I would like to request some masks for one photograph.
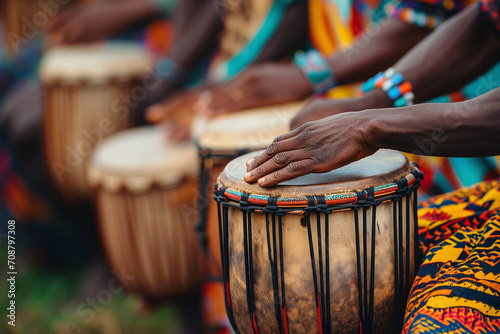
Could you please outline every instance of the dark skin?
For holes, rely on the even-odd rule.
[[[500,153],[500,89],[496,89],[470,101],[445,104],[422,104],[401,108],[396,112],[392,109],[367,110],[356,113],[344,113],[307,123],[275,140],[262,155],[248,161],[248,172],[245,176],[245,180],[250,183],[256,182],[263,187],[269,187],[279,183],[305,174],[326,172],[343,166],[374,153],[379,149],[386,148],[408,152],[421,153],[422,147],[427,147],[427,154],[439,156],[456,156],[463,157],[496,155]]]
[[[301,47],[307,38],[307,15],[304,14],[308,6],[304,3],[298,3],[290,6],[287,11],[280,25],[268,43],[261,51],[255,61],[255,63],[260,63],[272,61],[277,61],[290,54],[295,50]],[[173,140],[182,140],[189,138],[189,126],[190,122],[185,119],[192,116],[185,113],[179,113],[179,105],[188,105],[188,101],[193,106],[197,100],[200,105],[198,97],[205,88],[196,89],[196,90],[180,92],[168,97],[161,102],[151,105],[146,111],[146,119],[152,123],[172,122],[179,126],[169,126],[172,130],[168,137]],[[246,71],[236,77],[245,76]],[[190,42],[192,40],[185,40]]]
[[[371,109],[355,113],[339,113],[332,116],[303,124],[290,132],[277,138],[264,153],[248,162],[248,173],[244,176],[247,182],[258,182],[261,187],[273,186],[283,181],[313,172],[324,172],[340,167],[369,155],[381,148],[386,148],[426,155],[470,157],[496,155],[500,153],[500,89],[496,89],[473,100],[447,104],[424,104],[395,109],[391,108]],[[493,29],[480,13],[477,6],[472,6],[453,19],[426,39],[399,62],[395,68],[414,84],[417,100],[424,100],[451,91],[473,79],[493,65],[500,55],[500,40]],[[329,109],[328,102],[324,102],[320,109]],[[383,91],[375,94],[383,102]],[[432,57],[421,58],[432,50]],[[461,70],[450,71],[450,67]]]
[[[48,42],[50,45],[63,44],[68,44],[92,42],[102,40],[121,32],[136,24],[152,18],[159,15],[159,9],[155,3],[149,0],[143,1],[136,1],[124,0],[120,1],[106,0],[95,2],[91,4],[83,4],[75,6],[55,17],[51,22],[48,28]]]
[[[299,69],[294,64],[263,64],[252,66],[239,77],[220,87],[215,88],[210,91],[210,98],[200,101],[200,112],[205,113],[209,117],[238,110],[299,100],[311,95],[312,91],[308,81]],[[358,38],[350,48],[334,54],[327,60],[339,85],[343,85],[365,80],[394,63],[396,61],[431,32],[431,30],[406,23],[396,19],[389,18],[376,28],[371,26]],[[235,91],[241,91],[243,98],[235,100],[233,96]],[[277,91],[276,87],[281,87]]]
[[[488,21],[479,12],[477,6],[471,6],[445,23],[430,37],[426,39],[393,66],[397,72],[402,73],[405,80],[411,82],[415,96],[415,102],[422,102],[457,90],[492,67],[498,61],[500,54],[500,40]],[[345,112],[357,111],[374,108],[391,107],[391,102],[382,91],[377,90],[360,97],[347,100],[313,101],[292,120],[291,127],[295,128],[307,122]]]

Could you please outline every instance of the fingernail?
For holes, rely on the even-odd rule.
[[[263,184],[265,181],[265,177],[261,178],[258,180],[259,185],[260,184]]]
[[[251,172],[247,172],[244,176],[245,181],[246,180],[250,178],[251,176]]]
[[[255,159],[256,158],[251,158],[246,162],[246,166],[250,166],[250,165]]]

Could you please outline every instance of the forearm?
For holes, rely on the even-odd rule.
[[[500,88],[473,99],[458,103],[436,104],[420,104],[397,109],[388,109],[368,110],[358,113],[362,117],[366,117],[368,142],[373,143],[375,149],[386,148],[412,153],[437,156],[456,156],[463,157],[500,155]]]
[[[335,54],[328,60],[331,67],[338,84],[347,84],[367,80],[378,72],[384,70],[392,65],[413,47],[429,34],[432,30],[407,23],[394,18],[390,18],[385,21],[380,22],[377,26],[373,25],[368,27],[362,35],[358,37],[352,47],[341,51]]]
[[[222,21],[215,9],[211,1],[204,1],[197,9],[196,13],[191,16],[189,24],[186,24],[184,29],[176,34],[173,46],[169,56],[175,62],[186,70],[190,70],[202,58],[215,47],[218,35],[223,27]]]
[[[500,40],[490,23],[480,12],[476,4],[471,6],[445,23],[437,30],[401,59],[394,67],[396,71],[402,73],[404,78],[412,84],[416,102],[422,102],[455,91],[486,71],[498,61],[500,54]]]
[[[161,10],[155,0],[137,1],[129,0],[125,0],[121,5],[121,14],[128,19],[123,21],[132,24],[153,18],[160,15]]]

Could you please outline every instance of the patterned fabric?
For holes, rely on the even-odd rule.
[[[250,65],[257,57],[261,51],[270,40],[278,28],[288,9],[292,3],[300,2],[304,2],[307,0],[261,0],[229,1],[222,0],[214,2],[215,10],[223,16],[224,29],[220,36],[219,47],[211,61],[206,80],[211,83],[219,83],[227,81],[233,78]]]
[[[440,24],[461,10],[474,1],[474,0],[397,0],[387,5],[387,11],[390,16],[411,24],[432,29],[436,28]]]
[[[500,32],[500,1],[496,0],[481,0],[480,5],[481,12],[485,14],[491,21],[498,31]]]
[[[473,187],[459,190],[424,201],[418,211],[420,246],[425,255],[423,263],[414,282],[407,305],[403,333],[485,333],[500,332],[500,180],[481,183]]]

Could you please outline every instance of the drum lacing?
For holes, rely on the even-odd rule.
[[[330,206],[326,205],[325,196],[308,196],[306,208],[288,207],[278,207],[278,197],[266,197],[267,201],[266,206],[258,206],[248,201],[250,195],[241,193],[238,202],[234,203],[233,192],[229,201],[226,195],[228,188],[215,186],[214,198],[224,209],[223,220],[224,241],[220,241],[223,254],[223,274],[227,283],[227,297],[226,304],[230,304],[228,272],[229,265],[227,241],[227,208],[231,206],[240,209],[243,213],[245,258],[248,309],[253,333],[258,333],[255,315],[255,307],[253,291],[253,269],[251,241],[251,212],[263,212],[266,216],[266,228],[268,248],[268,256],[271,268],[276,318],[279,333],[288,333],[287,323],[283,258],[283,246],[282,217],[289,212],[302,212],[307,227],[319,333],[331,333],[330,284],[329,214],[335,211],[353,209],[355,229],[360,326],[362,333],[373,333],[375,260],[376,212],[379,204],[389,201],[393,201],[394,244],[395,312],[394,331],[399,330],[401,324],[403,307],[411,285],[410,264],[410,197],[413,196],[414,240],[414,257],[415,271],[420,263],[418,251],[417,201],[416,190],[424,175],[416,169],[410,173],[416,178],[410,186],[406,178],[394,181],[397,188],[392,195],[376,198],[376,189],[370,188],[356,193],[357,198],[355,202],[342,205]],[[317,271],[310,217],[313,212],[317,215],[317,237],[319,276]],[[367,212],[372,207],[371,246],[368,251],[368,235]],[[322,244],[321,214],[324,214],[324,258]],[[232,313],[231,307],[227,307],[229,317],[234,329],[238,332]],[[403,226],[403,197],[406,202],[406,224]],[[359,217],[359,209],[362,209],[363,226],[361,232]],[[403,227],[406,231],[405,247],[403,248]],[[276,237],[276,220],[278,220],[278,247]],[[404,252],[406,260],[406,270],[403,270],[403,256]],[[277,253],[280,264],[278,273]],[[323,269],[323,259],[325,264]],[[278,275],[281,281],[280,285]]]

